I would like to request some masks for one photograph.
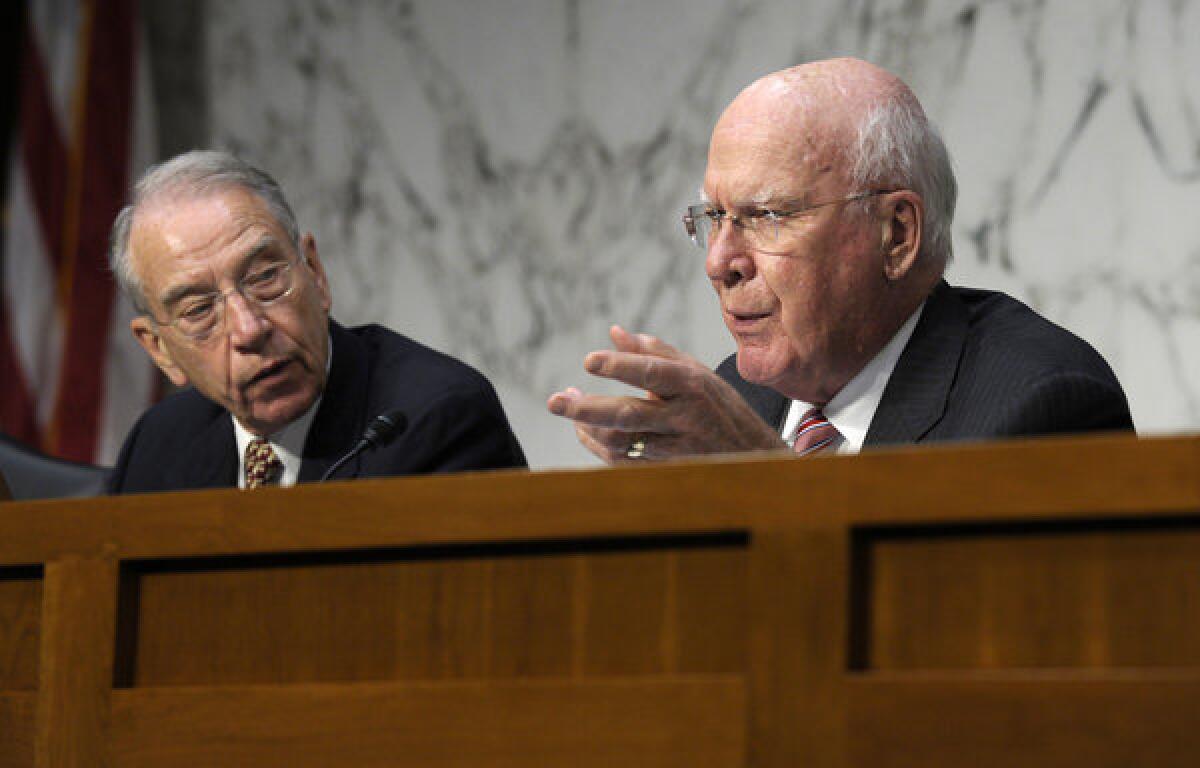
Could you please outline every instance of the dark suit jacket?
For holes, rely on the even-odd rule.
[[[1001,293],[953,287],[943,282],[933,291],[888,383],[864,441],[864,447],[904,443],[965,440],[1105,430],[1133,430],[1126,397],[1110,367],[1090,345],[1035,313],[1022,303]],[[717,372],[737,389],[765,421],[781,429],[790,401],[774,390],[746,382],[737,373],[735,355],[721,363]]]
[[[391,409],[401,409],[407,418],[407,428],[385,446],[368,450],[339,469],[333,479],[398,475],[526,466],[526,460],[491,385],[481,374],[461,362],[375,324],[346,329],[331,321],[332,361],[325,391],[305,444],[298,482],[317,481],[336,460],[354,448],[371,419]],[[127,437],[111,479],[110,492],[118,493],[236,486],[238,461],[234,432],[229,413],[190,387],[165,399],[144,414]]]

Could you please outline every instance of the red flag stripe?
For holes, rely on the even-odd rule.
[[[57,268],[63,261],[64,202],[67,182],[67,152],[62,129],[52,105],[49,81],[42,54],[38,47],[37,38],[27,20],[24,33],[19,135],[24,170],[50,263]],[[28,258],[32,254],[10,254],[9,258]]]
[[[115,284],[107,268],[106,248],[109,228],[123,201],[128,184],[132,123],[136,9],[136,0],[109,0],[100,13],[94,0],[87,5],[90,24],[85,80],[85,104],[79,137],[81,154],[78,207],[77,230],[70,268],[69,299],[62,372],[53,422],[56,452],[62,457],[91,462],[95,453],[104,398],[103,384]]]
[[[45,251],[41,254],[28,252],[6,254],[11,259],[47,259],[50,268],[57,270],[62,261],[62,237],[64,217],[61,203],[66,187],[66,150],[58,118],[52,106],[48,75],[38,41],[27,16],[22,38],[18,128],[15,146],[20,148],[19,166],[14,171],[24,176]],[[37,403],[20,360],[16,338],[8,307],[0,305],[0,379],[4,384],[0,404],[0,425],[6,433],[32,446],[42,448],[45,442],[37,418]],[[55,296],[51,295],[34,300],[55,301]]]

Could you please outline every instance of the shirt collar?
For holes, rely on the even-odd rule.
[[[868,430],[881,400],[885,388],[912,334],[924,308],[924,301],[910,316],[890,340],[864,368],[859,371],[822,409],[825,418],[838,430],[840,441],[834,443],[839,454],[855,454],[861,451]],[[782,435],[789,439],[804,414],[814,406],[803,401],[793,400],[783,426]]]

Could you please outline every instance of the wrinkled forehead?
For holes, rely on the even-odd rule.
[[[267,238],[286,243],[286,234],[270,213],[264,202],[251,192],[237,187],[201,194],[164,194],[144,202],[135,213],[131,227],[130,252],[131,265],[145,284],[153,284],[166,274],[181,269],[210,268],[218,271],[225,261],[237,258],[240,252]]]
[[[249,232],[271,233],[286,239],[286,234],[258,195],[237,186],[223,190],[201,193],[165,193],[145,201],[133,216],[130,239],[132,255],[139,260],[160,256],[187,259],[205,257]]]

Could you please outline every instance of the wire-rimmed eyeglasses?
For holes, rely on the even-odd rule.
[[[861,192],[834,200],[819,202],[792,209],[752,208],[741,214],[733,214],[710,203],[702,203],[688,206],[683,216],[683,224],[688,235],[699,248],[706,249],[713,235],[725,220],[731,221],[741,232],[749,247],[756,249],[773,247],[779,243],[783,223],[789,219],[828,206],[858,201],[876,195],[887,194],[896,190],[887,189]]]
[[[225,323],[227,297],[236,291],[250,306],[267,307],[286,298],[295,290],[294,261],[277,260],[255,266],[232,288],[223,292],[214,291],[207,293],[185,296],[173,309],[169,320],[165,323],[155,318],[155,322],[173,327],[182,335],[195,341],[205,341],[223,328]]]

